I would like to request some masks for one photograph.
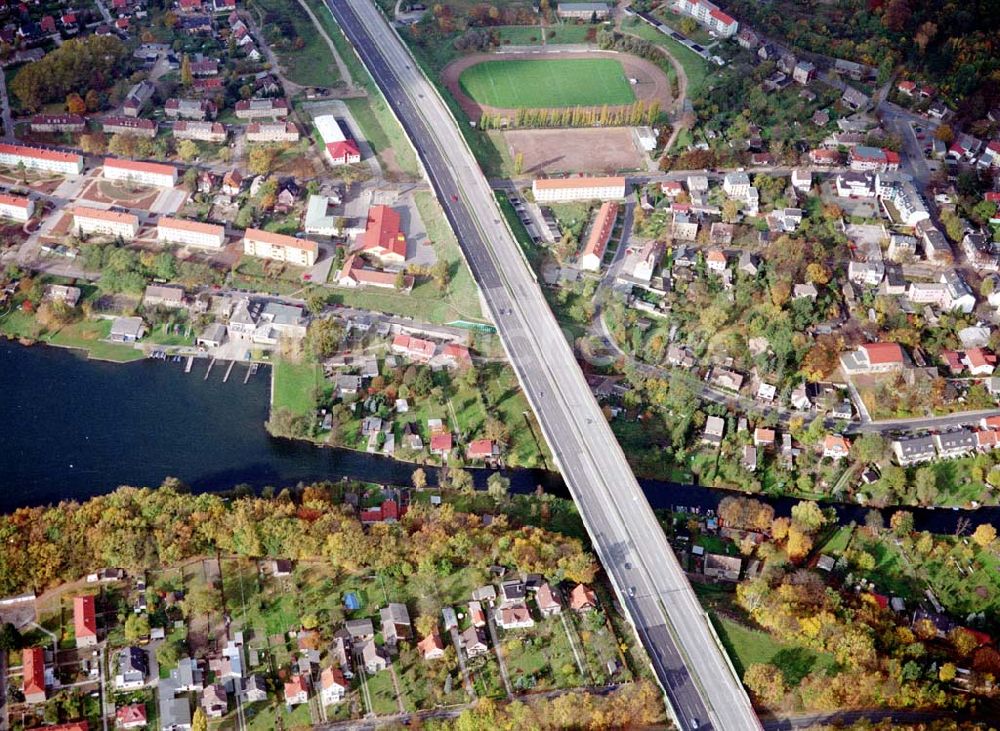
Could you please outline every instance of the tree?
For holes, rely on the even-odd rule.
[[[939,678],[941,682],[948,683],[952,682],[955,678],[957,674],[957,668],[952,662],[947,662],[942,664],[939,670]]]
[[[67,110],[70,114],[83,114],[86,110],[86,104],[83,98],[79,94],[74,92],[68,95],[65,102]]]
[[[728,199],[723,202],[721,210],[721,215],[724,222],[733,223],[739,219],[740,211],[740,202],[734,199]]]
[[[787,544],[786,548],[789,558],[794,560],[799,559],[805,556],[811,551],[813,544],[812,538],[794,523],[789,527]]]
[[[978,526],[972,535],[972,540],[980,547],[986,549],[990,548],[995,542],[997,535],[997,530],[992,524],[984,523]]]
[[[941,124],[936,129],[933,134],[934,137],[947,145],[952,143],[954,140],[954,132],[951,126],[947,124]]]
[[[15,626],[9,622],[5,622],[0,628],[0,651],[7,652],[21,648],[22,640],[21,635]]]
[[[248,168],[250,172],[256,175],[266,175],[270,173],[275,160],[279,151],[275,145],[255,145],[251,147],[248,156]]]
[[[199,705],[196,709],[192,717],[191,731],[208,731],[208,724],[207,717],[203,709]]]
[[[80,136],[80,145],[82,150],[85,154],[96,155],[103,154],[107,149],[107,140],[106,135],[102,132],[97,132],[93,133],[85,133]]]
[[[124,634],[127,643],[134,644],[140,640],[148,637],[150,632],[148,615],[144,613],[142,614],[130,614],[126,619],[124,626]]]
[[[745,684],[761,705],[768,706],[774,706],[781,702],[788,690],[782,673],[775,665],[768,663],[753,663],[747,669],[743,679]]]
[[[524,155],[522,151],[518,151],[515,155],[513,163],[513,172],[515,176],[519,176],[523,170],[524,159]]]
[[[182,140],[178,146],[177,151],[180,158],[186,162],[189,162],[193,160],[198,156],[200,151],[196,143],[191,140]]]
[[[813,533],[820,529],[826,521],[822,511],[816,503],[812,501],[801,501],[791,508],[792,521],[794,525],[799,527],[804,532],[809,533]]]
[[[416,629],[418,637],[422,638],[437,633],[438,626],[436,614],[425,613],[418,615],[416,621]]]
[[[487,493],[498,503],[507,497],[510,487],[510,480],[498,472],[494,472],[487,480]]]
[[[315,287],[310,289],[305,298],[306,306],[310,313],[315,316],[321,315],[329,300],[329,296],[326,290],[319,287]]]
[[[99,110],[101,106],[101,99],[99,93],[93,89],[87,91],[85,98],[85,104],[87,112],[95,112]]]
[[[885,449],[885,442],[882,436],[876,433],[866,433],[856,439],[852,447],[855,459],[863,463],[871,463],[879,461],[883,456]]]
[[[343,328],[334,318],[315,318],[309,325],[306,336],[305,343],[307,351],[317,358],[322,359],[334,354],[342,341],[343,333]]]
[[[925,466],[918,469],[915,474],[914,480],[915,494],[919,502],[926,505],[935,502],[939,492],[937,481],[937,475],[933,467]]]
[[[180,77],[182,85],[186,87],[192,86],[193,82],[193,76],[190,59],[188,55],[184,54],[182,58]]]
[[[446,290],[450,281],[450,274],[448,262],[443,259],[438,259],[431,268],[431,275],[438,290],[442,292]]]
[[[470,492],[473,488],[473,481],[472,476],[467,470],[456,468],[449,471],[449,477],[452,488],[462,492]]]
[[[829,269],[823,264],[819,262],[812,262],[806,266],[806,277],[812,284],[824,285],[829,282],[831,274]]]
[[[419,490],[426,487],[427,479],[425,471],[421,468],[417,468],[411,475],[411,481],[415,489]]]
[[[900,510],[893,513],[890,519],[890,527],[894,534],[899,537],[905,537],[912,533],[914,526],[914,519],[912,513]]]

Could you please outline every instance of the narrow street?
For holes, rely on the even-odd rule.
[[[488,629],[493,647],[498,663],[499,670],[506,692],[508,699],[513,699],[514,696],[510,680],[503,657],[498,635],[495,624],[493,614],[493,606],[491,603],[487,616]]]

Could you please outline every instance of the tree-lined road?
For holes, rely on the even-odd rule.
[[[670,548],[582,374],[518,246],[504,222],[494,196],[443,100],[419,70],[412,56],[370,0],[327,0],[328,6],[389,101],[413,143],[459,241],[511,361],[584,520],[598,554],[647,652],[679,725],[685,730],[750,731],[761,728],[747,697]]]

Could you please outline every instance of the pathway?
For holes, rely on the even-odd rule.
[[[475,702],[478,698],[471,680],[464,655],[461,646],[459,634],[456,627],[452,627],[450,631],[451,639],[456,651],[458,661],[463,679],[463,684],[470,701]]]
[[[489,632],[496,656],[501,677],[504,684],[508,699],[513,699],[514,695],[505,663],[503,657],[493,615],[493,607],[491,604],[487,614],[487,621]]]
[[[397,676],[394,663],[389,663],[388,668],[393,684],[395,697],[398,709],[400,714],[404,714],[406,710],[403,703],[402,695]]]
[[[328,47],[337,66],[340,77],[349,88],[354,88],[355,85],[349,70],[340,55],[336,47],[317,17],[312,10],[304,0],[297,0],[300,6],[307,13]]]
[[[559,616],[574,656],[575,661],[580,672],[581,678],[587,678],[589,674],[581,657],[578,651],[576,639],[574,638],[575,630],[571,629],[570,624],[567,620],[564,612],[560,612]]]

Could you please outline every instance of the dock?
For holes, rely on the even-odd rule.
[[[206,371],[204,378],[204,380],[207,380],[212,369],[216,362],[216,358],[212,358]]]
[[[234,360],[229,362],[229,365],[226,371],[223,379],[223,383],[227,382],[236,361]]]
[[[186,373],[190,373],[191,369],[192,369],[194,357],[192,356],[188,356],[184,371]]]
[[[251,376],[256,373],[259,363],[254,362],[249,365],[244,380],[244,384],[248,383]]]

